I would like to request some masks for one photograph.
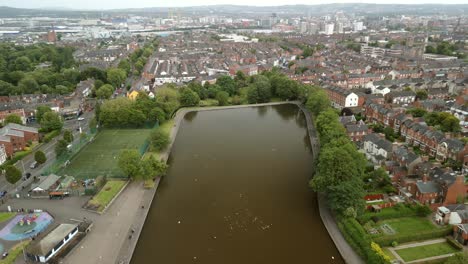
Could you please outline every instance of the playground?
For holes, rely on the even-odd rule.
[[[63,176],[67,175],[75,177],[77,179],[84,179],[95,178],[101,175],[109,177],[125,177],[118,167],[118,157],[121,151],[125,149],[134,149],[139,150],[142,155],[146,149],[148,139],[151,129],[107,129],[98,133],[92,141],[87,145],[63,168],[56,174]]]
[[[18,214],[3,227],[0,231],[0,239],[7,241],[18,241],[36,236],[39,233],[45,230],[53,221],[52,216],[46,212],[35,212],[31,213],[23,214]]]

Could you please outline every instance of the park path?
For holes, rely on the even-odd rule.
[[[146,189],[142,188],[141,182],[132,182],[127,187],[109,208],[107,212],[96,219],[92,230],[65,259],[64,263],[76,264],[80,264],[84,263],[89,264],[114,264],[121,248],[121,245],[128,239],[133,224],[141,214],[143,210],[141,207]]]

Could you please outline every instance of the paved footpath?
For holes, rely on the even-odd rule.
[[[146,190],[142,187],[141,182],[131,182],[110,207],[106,213],[98,217],[94,223],[93,229],[67,257],[63,263],[78,264],[95,264],[99,263],[102,264],[106,263],[112,264],[116,263],[116,258],[122,245],[129,237],[131,228],[136,216],[142,211],[140,203],[143,199]]]

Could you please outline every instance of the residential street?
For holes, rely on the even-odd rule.
[[[18,169],[22,172],[23,176],[29,172],[33,176],[37,176],[41,174],[42,171],[55,161],[55,146],[57,142],[62,136],[58,136],[48,143],[43,144],[33,152],[15,164]],[[76,119],[65,121],[63,129],[67,129],[72,131],[74,138],[73,144],[79,143],[80,138],[80,133],[78,129],[80,125],[83,132],[89,130],[89,120],[92,118],[93,114],[92,112],[85,112],[82,116],[85,120],[79,121]],[[15,186],[7,182],[4,175],[0,175],[0,191],[6,190],[10,194],[14,192],[16,188],[20,188],[27,185],[32,181],[32,177],[27,181],[20,180]],[[34,162],[34,152],[39,150],[43,151],[46,155],[47,159],[46,163],[41,165],[35,169],[30,169],[30,165]]]

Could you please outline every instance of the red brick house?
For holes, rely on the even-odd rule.
[[[39,140],[39,136],[37,128],[28,127],[16,124],[11,124],[11,123],[0,129],[0,145],[4,146],[7,157],[11,157],[15,152],[23,150],[25,148],[28,141],[34,142]]]

